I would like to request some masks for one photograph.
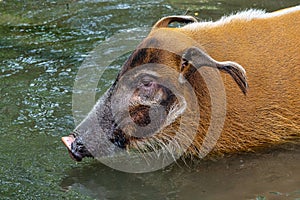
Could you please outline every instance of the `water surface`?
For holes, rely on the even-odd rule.
[[[1,0],[0,5],[0,151],[0,199],[162,199],[300,199],[300,146],[289,146],[281,149],[254,155],[241,155],[214,161],[179,162],[162,170],[145,174],[127,174],[113,170],[95,161],[88,159],[78,164],[71,160],[60,140],[61,136],[70,133],[74,127],[72,112],[72,90],[77,71],[91,50],[119,32],[135,29],[147,29],[162,16],[187,13],[203,20],[215,20],[223,15],[248,8],[260,8],[270,11],[298,4],[297,0],[279,1],[266,0],[262,1],[218,0],[194,1],[190,0],[132,1],[123,2],[119,0],[107,1],[9,1]],[[99,85],[98,94],[102,94],[113,80],[122,62],[115,63]]]

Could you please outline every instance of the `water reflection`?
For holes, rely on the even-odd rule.
[[[229,199],[254,199],[260,195],[269,198],[294,198],[299,197],[300,191],[298,187],[300,178],[300,169],[298,165],[300,161],[300,146],[292,146],[284,146],[280,149],[269,151],[262,154],[252,154],[235,156],[215,161],[179,161],[178,163],[156,172],[143,174],[132,174],[116,171],[97,162],[92,162],[88,165],[79,167],[68,171],[68,176],[62,181],[61,186],[66,190],[78,190],[97,199],[192,199]],[[293,177],[288,182],[289,177]]]

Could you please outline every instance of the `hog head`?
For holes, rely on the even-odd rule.
[[[112,157],[121,153],[139,152],[141,156],[148,152],[157,152],[162,149],[168,151],[173,155],[177,152],[184,151],[193,145],[193,134],[201,134],[198,125],[199,120],[185,121],[184,129],[181,126],[184,114],[196,116],[201,106],[205,105],[202,101],[205,88],[201,77],[198,82],[195,78],[198,70],[203,67],[209,67],[228,74],[233,78],[244,94],[246,94],[248,85],[246,80],[245,71],[239,64],[230,61],[219,62],[210,57],[199,45],[175,29],[167,28],[168,24],[174,21],[187,23],[197,21],[193,18],[186,16],[170,16],[162,19],[155,24],[148,37],[144,39],[123,65],[114,83],[98,101],[88,115],[75,129],[71,135],[62,138],[70,153],[71,157],[78,161],[85,157]],[[192,103],[193,94],[196,98],[197,103]],[[172,148],[167,147],[169,143],[173,144]]]

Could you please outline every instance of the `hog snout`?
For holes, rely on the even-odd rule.
[[[73,159],[76,161],[80,161],[85,157],[93,157],[89,151],[86,148],[83,144],[81,137],[75,137],[74,135],[70,135],[68,136],[62,137],[62,140],[65,145],[67,148],[72,159]]]

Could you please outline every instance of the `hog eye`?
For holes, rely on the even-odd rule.
[[[152,82],[153,81],[144,81],[143,84],[143,86],[148,87],[150,87]]]
[[[142,86],[146,87],[150,87],[152,85],[153,81],[150,77],[146,77],[148,78],[143,78],[141,81]]]

